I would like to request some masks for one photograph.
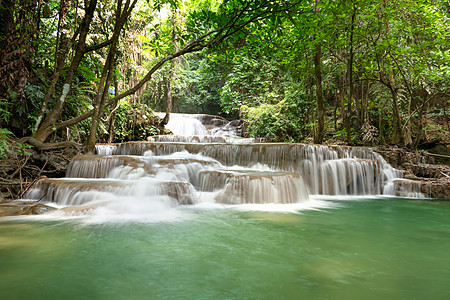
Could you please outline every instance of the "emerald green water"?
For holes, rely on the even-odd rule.
[[[332,207],[291,213],[248,211],[225,209],[177,208],[183,217],[178,222],[114,222],[87,224],[80,219],[37,220],[33,218],[5,219],[0,221],[0,299],[7,299],[420,299],[450,299],[450,203],[399,199],[370,199],[372,200],[332,201]]]

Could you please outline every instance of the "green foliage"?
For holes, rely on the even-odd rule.
[[[12,135],[12,134],[9,130],[2,128],[0,128],[0,159],[4,159],[6,155],[5,155],[9,150],[11,146],[10,142],[8,140]]]
[[[149,136],[158,134],[158,130],[156,126],[158,123],[159,119],[147,105],[143,104],[132,104],[125,100],[121,100],[116,112],[115,131],[116,134],[115,138],[117,142],[122,142],[136,140],[144,140]]]
[[[24,86],[24,90],[27,98],[31,106],[27,107],[19,106],[18,113],[19,116],[24,117],[26,116],[28,130],[31,131],[34,125],[37,118],[37,113],[39,105],[43,101],[45,96],[42,86],[35,84],[28,83]]]
[[[27,144],[23,144],[19,142],[12,140],[13,134],[13,133],[9,131],[10,130],[4,128],[0,128],[0,159],[2,159],[6,158],[8,153],[11,153],[13,150],[19,157],[32,154],[30,152],[25,150],[32,148],[31,147],[31,146]]]
[[[220,103],[220,96],[219,89],[223,86],[222,75],[224,68],[211,58],[211,54],[204,52],[197,55],[190,55],[187,60],[180,64],[178,74],[175,79],[174,86],[174,97],[177,102],[176,111],[188,113],[198,113],[217,114],[221,112]]]
[[[31,152],[27,151],[26,150],[31,148],[32,146],[27,144],[23,144],[19,142],[15,142],[13,145],[17,152],[18,156],[32,155],[31,154]]]
[[[269,57],[252,58],[252,57],[236,55],[232,64],[233,68],[228,75],[225,83],[221,90],[221,106],[226,113],[231,113],[239,110],[242,105],[253,106],[257,106],[265,103],[269,104],[273,104],[283,99],[285,91],[282,83],[284,78],[279,74],[279,69],[275,61],[271,61]]]
[[[143,139],[157,131],[153,124],[144,120],[153,118],[148,109],[165,110],[168,96],[168,82],[172,83],[174,111],[182,112],[220,114],[235,117],[242,115],[250,122],[249,129],[253,136],[264,136],[273,140],[296,141],[309,137],[317,126],[315,55],[320,48],[320,64],[327,130],[336,126],[334,138],[345,139],[344,120],[351,120],[353,141],[358,143],[358,131],[365,125],[375,129],[384,138],[389,139],[394,125],[394,108],[398,105],[401,131],[412,132],[412,137],[423,138],[423,128],[438,137],[446,113],[450,91],[450,25],[448,1],[409,0],[385,1],[354,0],[350,1],[313,1],[189,0],[139,1],[121,34],[115,60],[114,78],[120,92],[135,85],[162,58],[213,30],[214,42],[201,52],[177,58],[173,65],[168,61],[153,74],[144,91],[140,91],[128,101],[122,101],[117,111],[117,140]],[[4,55],[0,55],[0,71],[4,72],[1,81],[21,82],[0,90],[0,126],[8,129],[17,135],[26,134],[35,121],[51,78],[60,42],[71,38],[81,22],[83,5],[74,7],[72,2],[63,26],[57,23],[61,1],[50,0],[42,3],[40,13],[36,8],[37,2],[16,1],[14,15],[17,21],[13,26],[19,34]],[[100,79],[108,47],[85,53],[79,65],[62,113],[56,123],[68,120],[92,109],[96,90],[93,84]],[[87,46],[99,44],[111,38],[115,24],[116,1],[99,0],[87,38]],[[75,50],[72,44],[59,81],[47,107],[47,113],[55,106]],[[82,141],[90,131],[90,119],[71,127],[70,137]],[[218,30],[221,26],[249,22],[228,37],[224,36],[235,29]],[[439,122],[430,126],[414,127],[430,118]],[[350,118],[345,118],[345,110],[351,105]],[[105,135],[107,131],[104,121],[100,126]],[[239,19],[230,23],[230,18],[238,15]],[[350,71],[353,77],[352,84],[348,83]],[[354,56],[350,65],[350,52]],[[27,18],[33,22],[23,23]]]
[[[360,129],[357,133],[352,127],[351,129],[351,138],[352,144],[360,144],[360,134],[363,134],[362,129]],[[339,140],[346,140],[347,132],[346,128],[343,128],[343,129],[336,131],[331,135]]]
[[[248,131],[251,137],[264,137],[272,141],[293,142],[298,142],[302,139],[305,126],[302,116],[305,114],[302,107],[298,102],[283,100],[276,104],[262,104],[256,107],[241,106],[241,109],[244,119],[249,122]]]
[[[9,123],[10,118],[12,114],[10,110],[10,102],[6,99],[0,99],[0,125],[4,125],[3,126]]]
[[[93,108],[92,101],[96,93],[93,84],[89,82],[80,81],[79,83],[77,79],[72,86],[71,92],[69,94],[66,99],[66,103],[65,118],[71,118],[76,116],[80,113],[82,113],[92,109]]]

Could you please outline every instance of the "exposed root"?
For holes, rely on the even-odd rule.
[[[65,148],[70,148],[68,147],[74,148],[78,150],[82,150],[82,145],[74,142],[72,141],[59,142],[53,143],[44,143],[39,141],[32,137],[24,137],[19,140],[19,142],[23,143],[27,143],[33,146],[39,150],[49,150]]]
[[[19,143],[31,145],[31,148],[25,151],[12,147],[7,154],[7,157],[0,161],[0,202],[5,200],[18,199],[24,197],[27,193],[39,179],[46,175],[53,177],[59,177],[63,176],[72,157],[80,153],[81,145],[73,142],[49,143],[42,143],[31,137],[19,139]]]

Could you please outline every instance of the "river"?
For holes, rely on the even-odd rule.
[[[402,183],[401,172],[391,167],[381,156],[366,148],[296,144],[254,143],[248,139],[240,139],[228,125],[219,130],[220,136],[211,135],[198,119],[190,117],[200,129],[200,137],[156,137],[149,141],[97,146],[97,154],[74,157],[65,178],[41,180],[23,201],[39,201],[61,209],[39,216],[7,217],[0,219],[0,299],[356,299],[450,299],[450,203],[423,200],[417,191]],[[179,116],[176,124],[186,135],[186,120]]]
[[[66,217],[47,216],[3,218],[0,224],[0,292],[2,299],[293,299],[448,299],[450,280],[450,203],[379,197],[355,198],[312,199],[314,206],[301,208],[290,205],[262,205],[252,206],[200,205],[166,208],[152,218],[109,220],[98,216]]]

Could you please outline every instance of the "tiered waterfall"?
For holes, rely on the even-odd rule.
[[[202,115],[174,115],[167,127],[176,135],[151,137],[148,141],[101,145],[96,145],[96,155],[78,155],[70,163],[65,179],[42,179],[35,188],[28,194],[28,198],[38,199],[63,205],[101,205],[109,201],[129,201],[136,199],[152,201],[157,199],[171,205],[186,204],[193,204],[205,201],[228,204],[296,203],[308,201],[310,195],[377,195],[394,193],[393,181],[401,177],[401,173],[393,168],[378,154],[367,148],[279,143],[256,143],[251,139],[241,139],[236,131],[236,127],[219,118]]]

